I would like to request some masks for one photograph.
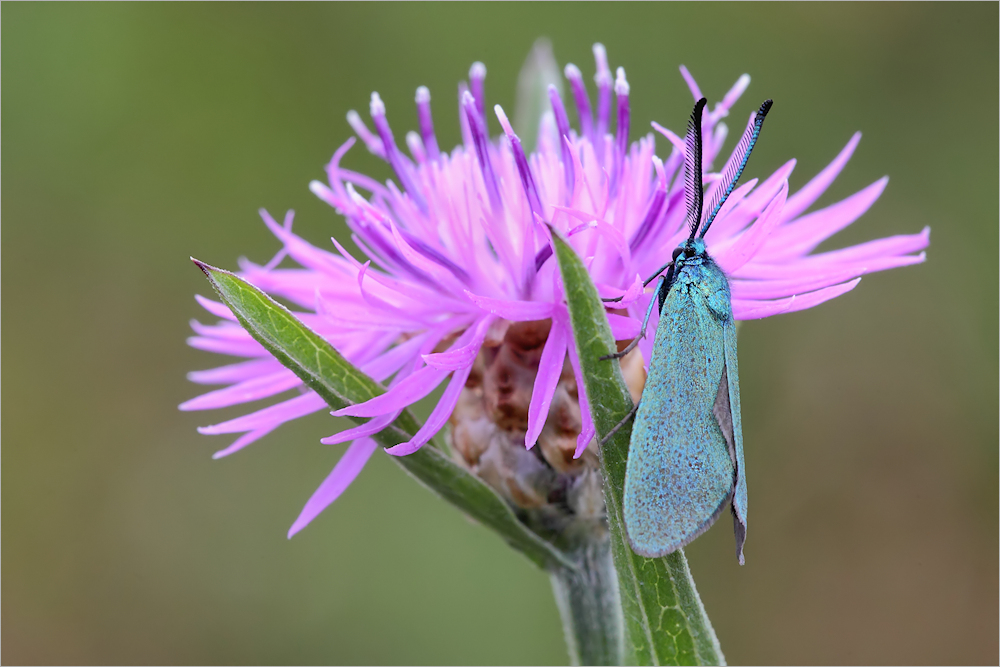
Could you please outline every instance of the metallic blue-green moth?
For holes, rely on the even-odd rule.
[[[627,537],[633,550],[644,557],[660,557],[683,547],[709,528],[729,503],[733,511],[737,558],[742,565],[747,523],[747,491],[741,423],[737,344],[728,280],[707,252],[703,237],[743,171],[772,100],[763,103],[728,164],[702,225],[703,205],[701,119],[706,99],[697,102],[688,125],[685,162],[685,187],[691,236],[674,251],[672,260],[646,282],[660,277],[643,324],[641,338],[654,305],[658,305],[660,314],[646,384],[637,409],[631,436],[624,488],[623,515]]]

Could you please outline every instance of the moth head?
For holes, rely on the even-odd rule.
[[[673,251],[672,260],[676,266],[678,263],[683,264],[685,260],[697,257],[705,257],[707,253],[705,242],[700,238],[686,240]]]

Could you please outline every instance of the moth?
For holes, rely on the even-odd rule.
[[[685,189],[689,237],[673,251],[671,260],[644,283],[658,279],[639,334],[623,351],[604,359],[624,357],[644,336],[653,307],[659,307],[659,316],[645,389],[631,415],[635,417],[626,467],[623,507],[624,526],[630,546],[638,555],[658,558],[685,546],[709,528],[729,503],[733,514],[737,558],[742,566],[747,527],[747,489],[741,423],[737,339],[728,280],[706,249],[704,237],[743,172],[773,101],[767,99],[756,112],[722,174],[721,182],[708,206],[703,208],[702,147],[702,116],[707,100],[698,100],[689,120],[685,144]]]

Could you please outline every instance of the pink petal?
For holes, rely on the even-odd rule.
[[[420,270],[431,276],[438,284],[450,286],[451,290],[461,289],[461,284],[452,272],[437,262],[429,259],[422,254],[413,249],[400,233],[396,224],[391,219],[388,223],[395,243],[395,249],[399,251],[405,259]]]
[[[733,320],[746,320],[759,319],[783,313],[787,311],[791,306],[793,297],[774,301],[745,301],[734,299],[732,301]]]
[[[471,341],[464,346],[441,353],[422,355],[423,360],[431,367],[448,370],[455,370],[471,366],[479,352],[490,324],[494,321],[495,317],[491,315],[480,319],[478,323],[474,325],[475,332]]]
[[[375,359],[364,364],[359,368],[365,373],[380,383],[400,369],[403,365],[417,357],[421,348],[431,334],[429,331],[421,333],[386,351]]]
[[[592,214],[576,209],[558,206],[552,206],[554,210],[565,212],[584,223],[570,230],[566,235],[568,238],[588,229],[593,229],[610,241],[626,266],[631,263],[631,254],[627,242],[621,232],[609,223],[596,217]]]
[[[809,208],[826,190],[839,174],[851,157],[861,138],[861,132],[856,132],[847,144],[830,164],[793,195],[789,198],[782,216],[783,220],[792,220]]]
[[[327,336],[331,343],[342,347],[346,350],[344,356],[354,364],[362,369],[375,362],[391,349],[394,343],[398,341],[402,332],[397,329],[388,331],[356,332],[339,331]],[[353,344],[349,348],[348,341]]]
[[[583,376],[580,367],[575,339],[567,346],[571,363],[577,384],[579,405],[581,413],[581,432],[578,437],[574,458],[579,458],[595,435],[596,431],[590,410]],[[568,312],[562,315],[566,324],[564,326],[569,327],[569,317]]]
[[[384,197],[388,197],[388,192],[387,188],[377,181],[363,174],[347,169],[340,168],[337,173],[343,180],[352,183],[352,184]]]
[[[622,299],[619,303],[623,308],[638,299],[643,293],[645,288],[641,276],[637,274],[633,282],[626,291]]]
[[[633,318],[611,313],[607,313],[608,322],[611,328],[613,338],[616,340],[632,340],[638,335],[641,327],[641,322]]]
[[[270,357],[246,361],[206,370],[189,372],[186,377],[189,381],[199,384],[227,384],[238,382],[265,374],[274,372],[283,367],[277,360]]]
[[[201,336],[212,338],[239,341],[253,340],[250,334],[238,324],[224,321],[214,325],[206,325],[201,323],[196,320],[190,320],[189,324],[194,332]]]
[[[393,422],[399,415],[401,411],[397,411],[373,418],[364,424],[347,429],[335,434],[319,440],[323,445],[334,445],[364,437],[376,434]]]
[[[288,538],[292,537],[309,523],[323,510],[339,497],[342,493],[355,479],[376,449],[376,443],[368,438],[362,438],[351,444],[326,478],[309,499],[298,517],[288,531]]]
[[[781,219],[781,210],[785,203],[789,185],[784,181],[782,187],[776,196],[768,205],[754,224],[743,232],[735,243],[716,260],[725,274],[731,274],[739,269],[753,257],[768,238]]]
[[[424,367],[398,384],[385,393],[377,396],[362,403],[345,407],[332,413],[335,416],[375,417],[388,412],[398,411],[423,398],[436,388],[447,375],[449,371],[428,367]]]
[[[923,232],[919,234],[900,236],[877,240],[851,247],[796,259],[795,261],[774,264],[752,261],[733,274],[735,280],[787,280],[849,266],[856,266],[859,270],[867,267],[867,273],[923,262],[925,258],[923,253],[916,255],[903,254],[926,248],[928,244],[928,236]]]
[[[751,192],[734,208],[727,213],[724,219],[720,216],[706,235],[706,243],[711,247],[723,240],[734,236],[753,220],[757,218],[783,187],[796,165],[796,159],[791,159],[774,172],[752,192]]]
[[[730,213],[740,205],[746,196],[758,183],[758,179],[754,178],[736,188],[729,196],[716,215],[716,218],[713,222],[713,228],[716,222],[720,222],[730,215]],[[706,200],[709,195],[714,195],[714,192],[706,193]],[[721,181],[718,181],[720,187],[722,187]]]
[[[525,445],[529,450],[535,444],[547,418],[552,399],[562,372],[566,354],[567,338],[567,329],[560,320],[553,320],[551,329],[542,351],[529,405],[528,414],[528,426],[525,438]]]
[[[275,429],[277,425],[273,426],[251,431],[244,434],[227,447],[214,453],[212,457],[215,460],[228,456],[238,451],[266,435]]]
[[[196,336],[187,338],[187,344],[193,348],[232,356],[245,357],[262,357],[269,353],[258,343],[252,339],[244,341],[238,341]]]
[[[674,148],[678,150],[683,154],[686,150],[686,146],[684,141],[669,129],[662,126],[654,120],[651,124],[653,128],[667,138]]]
[[[873,258],[906,254],[926,249],[929,244],[930,227],[925,227],[920,233],[909,235],[900,235],[869,241],[858,245],[809,256],[800,261],[806,260],[818,263],[838,263],[864,261],[869,261]]]
[[[455,408],[461,392],[464,387],[472,368],[471,363],[467,368],[456,370],[453,374],[452,378],[438,403],[425,423],[410,441],[396,445],[385,450],[389,455],[400,456],[411,454],[419,449],[431,439],[445,424]]]
[[[866,267],[845,266],[847,267],[831,266],[827,271],[805,273],[793,279],[783,280],[750,281],[736,280],[731,281],[732,298],[747,301],[766,300],[786,297],[797,294],[802,294],[834,285],[838,285],[871,271]]]
[[[679,68],[682,76],[687,84],[693,96],[696,101],[702,98],[703,96],[694,78],[685,66],[681,65]]]
[[[347,215],[350,211],[350,207],[346,203],[344,199],[336,194],[329,186],[317,180],[312,180],[309,184],[309,189],[312,193],[325,202],[336,209],[339,213]]]
[[[178,409],[185,411],[215,409],[253,401],[272,396],[302,385],[302,381],[290,370],[282,369],[280,371],[248,379],[228,387],[206,393],[182,403]]]
[[[820,273],[835,271],[845,272],[850,271],[856,276],[922,263],[926,260],[926,253],[922,252],[915,255],[892,256],[860,260],[848,263],[832,262],[818,262],[812,263],[804,260],[792,266],[782,267],[786,269],[785,274],[777,278],[768,278],[768,280],[796,280]],[[786,279],[785,276],[793,276]]]
[[[237,322],[237,318],[225,304],[204,297],[200,295],[195,295],[196,301],[206,310],[210,313],[216,316],[230,321]]]
[[[331,413],[335,416],[349,416],[372,417],[389,412],[401,410],[416,401],[424,397],[436,388],[448,373],[448,371],[427,366],[423,368],[391,387],[388,391],[365,402],[347,407]],[[475,327],[469,327],[453,344],[451,349],[457,349],[467,344],[475,334]]]
[[[381,139],[373,134],[369,129],[358,113],[352,109],[347,113],[347,120],[349,124],[371,153],[383,159],[386,159],[385,150],[385,145]]]
[[[304,267],[339,277],[346,274],[349,267],[347,262],[342,258],[329,252],[321,250],[276,223],[266,210],[261,209],[259,213],[266,226],[284,245],[289,255],[297,262]]]
[[[523,301],[500,299],[476,295],[465,289],[466,296],[480,308],[500,317],[514,322],[542,320],[552,317],[554,304],[550,302]]]
[[[825,208],[803,216],[781,228],[773,243],[769,244],[766,253],[768,258],[789,258],[806,254],[832,235],[850,225],[868,210],[882,193],[888,181],[888,177],[883,177],[866,188],[843,200]]]
[[[728,114],[728,110],[735,104],[745,91],[750,83],[750,75],[743,73],[736,82],[726,94],[723,99],[712,112],[713,117],[720,118]]]
[[[618,302],[607,302],[608,307],[619,308],[625,308],[636,301],[644,292],[642,277],[637,273],[634,280],[625,291],[615,285],[611,285],[597,281],[594,283],[601,298],[611,298],[622,297]]]
[[[373,310],[380,310],[387,314],[391,314],[392,317],[399,322],[399,327],[412,328],[420,326],[420,319],[411,317],[409,311],[371,293],[365,288],[364,280],[372,260],[367,260],[359,269],[356,276],[356,280],[358,287],[358,291],[369,307]]]
[[[395,278],[385,272],[373,270],[366,276],[378,285],[377,289],[372,291],[377,293],[387,300],[395,298],[399,304],[404,304],[409,308],[427,303],[430,296],[440,297],[440,301],[435,301],[435,305],[440,306],[434,310],[439,312],[442,307],[453,307],[464,302],[449,295],[442,295],[439,290],[433,291],[427,287]],[[331,238],[332,242],[344,258],[358,271],[363,264],[352,257],[336,238]],[[374,257],[371,251],[366,248],[362,240],[356,235],[352,235],[352,239],[370,256]],[[401,301],[404,297],[408,301]]]
[[[323,408],[326,404],[322,398],[314,392],[310,391],[305,394],[234,419],[214,425],[198,428],[199,433],[209,435],[257,430],[269,427],[273,428],[283,423],[317,411]]]
[[[808,293],[774,301],[744,301],[732,300],[734,319],[739,320],[757,319],[787,312],[792,312],[809,308],[841,295],[851,290],[861,281],[860,277],[849,282]]]

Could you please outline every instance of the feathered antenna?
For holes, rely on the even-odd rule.
[[[772,105],[772,100],[768,98],[751,117],[747,127],[739,143],[725,166],[720,182],[722,186],[715,193],[706,209],[708,216],[701,229],[700,238],[704,237],[719,211],[734,189],[745,167],[757,140],[764,120]]]
[[[691,233],[688,241],[693,241],[697,232],[701,218],[703,205],[702,143],[702,114],[708,100],[703,97],[696,102],[689,121],[686,138],[685,165],[685,194],[687,206],[687,218]]]

